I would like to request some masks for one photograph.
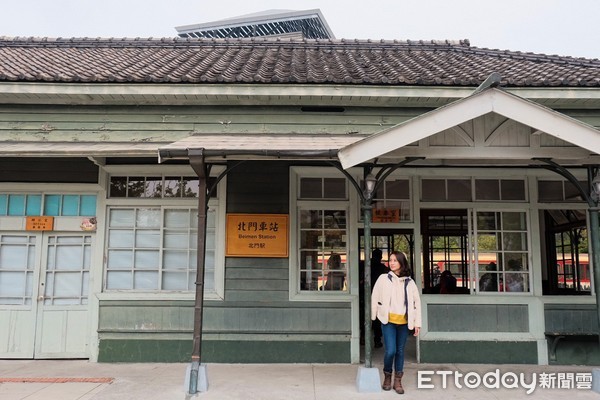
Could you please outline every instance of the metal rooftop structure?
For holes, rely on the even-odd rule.
[[[257,13],[244,15],[212,22],[175,27],[179,37],[186,38],[240,38],[266,36],[287,37],[311,39],[336,39],[327,22],[319,9],[297,11],[293,10],[269,10]]]

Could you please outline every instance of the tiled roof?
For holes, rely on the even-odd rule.
[[[502,76],[502,86],[549,87],[600,87],[600,60],[528,53],[472,47],[468,40],[450,41],[292,40],[279,40],[259,38],[245,39],[198,39],[166,38],[160,39],[26,38],[0,37],[0,81],[44,82],[129,83],[255,83],[263,84],[284,83],[366,85],[477,86],[494,71]]]

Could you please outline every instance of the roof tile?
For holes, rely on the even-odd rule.
[[[600,87],[600,60],[568,57],[472,47],[468,40],[452,41],[347,40],[315,39],[310,40],[254,38],[243,39],[137,38],[17,38],[0,37],[0,81],[76,82],[97,83],[115,82],[128,83],[304,83],[308,84],[470,86],[477,86],[492,72],[497,72],[503,77],[503,86],[566,87]]]

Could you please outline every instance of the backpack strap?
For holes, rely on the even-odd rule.
[[[407,291],[407,287],[409,283],[410,279],[408,276],[405,280],[404,285],[405,304],[406,315],[408,315],[408,300]]]

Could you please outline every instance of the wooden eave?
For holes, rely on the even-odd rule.
[[[220,105],[234,106],[241,105],[272,106],[276,105],[291,106],[295,105],[377,107],[418,107],[437,108],[469,96],[475,88],[465,87],[331,85],[285,84],[128,84],[116,83],[106,84],[74,83],[0,82],[0,104],[53,104],[86,105]],[[596,88],[508,88],[506,91],[555,109],[600,109],[600,91]]]
[[[301,135],[296,134],[292,135],[234,134],[226,135],[221,134],[217,135],[193,135],[167,145],[161,146],[158,150],[159,162],[176,159],[189,159],[190,152],[201,151],[207,160],[215,161],[236,160],[283,160],[337,160],[337,153],[339,149],[364,138],[369,135],[329,135],[323,134]]]

